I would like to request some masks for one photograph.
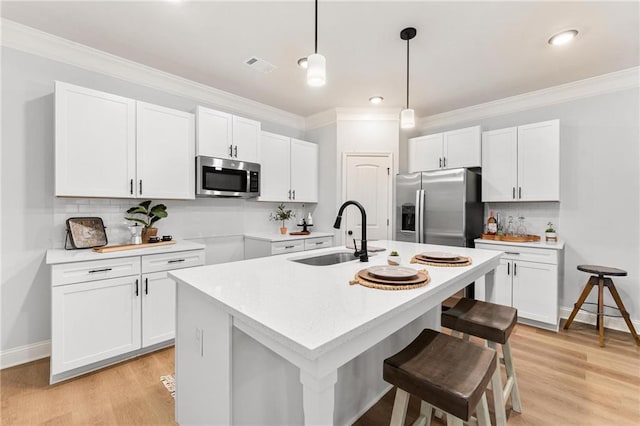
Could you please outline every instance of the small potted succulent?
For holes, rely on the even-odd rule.
[[[280,229],[280,233],[284,235],[287,233],[287,229],[285,225],[285,222],[293,217],[295,217],[295,213],[291,210],[285,207],[284,202],[278,205],[275,213],[270,213],[270,219],[274,221],[282,221],[282,226]]]
[[[395,266],[399,266],[401,263],[401,258],[398,252],[396,251],[391,251],[387,258],[387,261],[389,265]]]
[[[129,215],[138,215],[125,217],[125,219],[130,221],[135,222],[135,226],[143,225],[142,234],[142,243],[148,243],[150,237],[155,237],[157,234],[157,229],[153,225],[159,220],[168,216],[166,204],[158,204],[152,207],[151,206],[151,199],[140,203],[136,206],[130,208],[125,212]]]
[[[556,231],[553,226],[552,222],[548,222],[546,231],[545,232],[545,238],[546,242],[557,242],[557,236]]]

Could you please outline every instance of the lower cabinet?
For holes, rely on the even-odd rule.
[[[559,267],[562,263],[561,258],[562,250],[513,246],[506,244],[499,244],[480,243],[476,241],[476,248],[505,251],[500,263],[495,272],[493,288],[486,288],[482,282],[476,282],[484,288],[476,288],[476,298],[490,302],[515,307],[518,311],[518,321],[534,325],[557,330],[559,318],[558,311],[558,297]]]
[[[105,260],[57,264],[52,266],[52,317],[51,384],[100,367],[144,351],[152,346],[170,342],[175,336],[176,283],[167,276],[168,271],[204,264],[204,250],[189,251],[126,257],[126,261]],[[116,269],[112,266],[125,262],[136,267]]]

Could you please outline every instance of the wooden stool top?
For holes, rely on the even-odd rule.
[[[384,380],[438,408],[464,420],[468,420],[479,402],[496,368],[496,351],[429,329],[425,329],[414,341],[401,351],[384,361],[383,372]]]
[[[466,298],[461,298],[454,307],[442,313],[441,320],[442,326],[467,334],[478,337],[501,344],[505,344],[516,324],[517,320],[517,310],[513,307],[502,305]]]
[[[581,271],[596,274],[600,276],[627,276],[627,272],[621,269],[604,266],[592,265],[578,265],[577,269]]]

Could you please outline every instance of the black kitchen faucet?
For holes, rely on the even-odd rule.
[[[357,207],[360,211],[361,215],[361,226],[362,230],[361,237],[361,246],[359,251],[354,238],[354,246],[355,250],[354,255],[355,257],[359,257],[361,262],[368,262],[367,242],[366,237],[366,213],[364,208],[358,201],[349,200],[342,204],[342,206],[340,207],[333,227],[336,229],[340,229],[341,224],[342,214],[345,208],[349,205],[353,205]]]

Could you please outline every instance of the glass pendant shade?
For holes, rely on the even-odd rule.
[[[400,127],[404,129],[414,128],[415,126],[415,113],[413,109],[408,109],[408,108],[402,110],[400,116]]]
[[[324,56],[315,52],[307,57],[307,85],[316,87],[325,85],[326,81],[326,61]]]

